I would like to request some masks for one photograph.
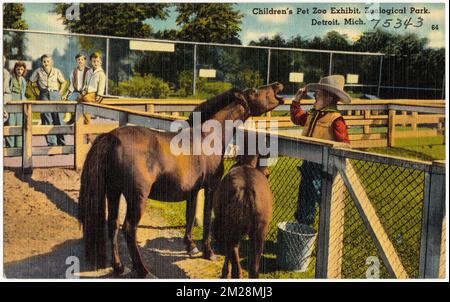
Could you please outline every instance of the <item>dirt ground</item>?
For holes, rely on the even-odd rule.
[[[4,175],[4,274],[6,278],[66,278],[66,272],[72,272],[73,264],[79,261],[80,273],[76,275],[82,278],[134,278],[134,274],[130,271],[131,265],[123,236],[121,239],[121,255],[126,268],[124,274],[118,277],[113,275],[110,268],[94,272],[85,262],[81,228],[76,218],[80,174],[70,169],[52,168],[50,169],[34,169],[33,174],[25,177],[17,170],[5,170]],[[181,278],[218,278],[223,260],[222,256],[215,262],[202,259],[200,255],[190,258],[185,252],[182,240],[184,229],[170,226],[163,218],[147,211],[141,221],[138,232],[138,239],[144,259],[152,275],[148,278],[176,279]],[[121,222],[124,216],[124,201],[121,201]]]

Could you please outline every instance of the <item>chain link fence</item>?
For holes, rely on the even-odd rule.
[[[338,173],[332,185],[332,216],[330,220],[330,227],[333,232],[330,236],[328,266],[330,275],[339,278],[351,279],[382,278],[395,278],[399,276],[410,278],[419,278],[425,181],[425,174],[423,170],[366,160],[344,159],[347,163],[345,172],[347,181],[343,180],[342,172]],[[301,159],[285,156],[280,156],[275,166],[271,167],[269,180],[274,197],[273,215],[266,241],[265,257],[263,261],[277,256],[277,235],[279,231],[277,225],[283,222],[296,222],[295,215],[298,205],[299,184],[303,180],[299,167],[304,163]],[[315,275],[317,250],[317,238],[310,251],[312,259],[308,267],[307,276]],[[269,271],[281,270],[277,261],[271,260],[271,266],[266,264],[263,268]],[[319,231],[320,212],[318,203],[313,229]],[[234,163],[230,158],[225,164],[227,173]],[[295,276],[302,278],[301,274]]]
[[[368,161],[356,160],[349,161],[354,169],[348,172],[354,174],[348,176],[360,180],[364,193],[374,210],[374,216],[367,219],[370,220],[379,219],[382,228],[374,232],[385,232],[387,236],[382,243],[386,246],[393,245],[387,257],[398,257],[407,275],[411,278],[418,278],[419,274],[420,249],[421,239],[424,189],[424,178],[425,172],[418,170]],[[382,256],[375,242],[371,233],[363,219],[354,200],[346,189],[344,189],[345,211],[343,252],[342,259],[336,259],[342,261],[342,278],[364,278],[369,277],[392,278],[387,269]],[[371,267],[379,265],[379,273],[375,276],[371,275]]]

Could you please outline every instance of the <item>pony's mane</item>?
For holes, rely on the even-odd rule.
[[[219,111],[235,101],[236,100],[235,93],[240,91],[239,89],[233,88],[217,96],[212,97],[196,107],[189,116],[188,120],[189,126],[193,127],[193,112],[201,112],[201,123],[204,123],[205,121],[210,119]]]

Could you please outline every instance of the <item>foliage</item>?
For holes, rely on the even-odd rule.
[[[23,4],[13,3],[5,3],[3,7],[3,28],[8,29],[15,29],[24,30],[28,29],[28,25],[22,18],[25,9]],[[25,58],[24,54],[26,49],[25,42],[26,41],[25,34],[20,32],[4,32],[3,40],[3,44],[4,53],[5,57],[11,59],[15,57],[24,59]]]
[[[193,73],[190,71],[185,70],[180,73],[178,81],[179,81],[180,95],[181,96],[185,96],[192,95],[193,93]],[[202,90],[206,82],[206,78],[198,78],[196,81],[196,90]]]
[[[234,4],[226,3],[183,3],[175,5],[178,15],[176,19],[176,24],[182,28],[178,35],[181,40],[203,42],[223,43],[240,44],[238,37],[240,26],[242,22],[243,14],[234,8]]]
[[[116,94],[126,96],[142,98],[165,98],[171,93],[171,89],[168,83],[164,82],[163,80],[152,75],[147,75],[143,76],[139,75],[136,75],[129,80],[121,82],[115,87],[111,87],[111,94]]]
[[[164,20],[168,15],[168,4],[154,4],[114,3],[79,3],[80,13],[79,20],[68,20],[66,17],[66,11],[72,4],[60,3],[62,4],[55,4],[55,12],[60,15],[66,28],[71,32],[90,34],[136,37],[149,37],[152,33],[152,29],[151,25],[144,22],[147,19],[152,18]]]
[[[54,11],[60,15],[67,30],[78,33],[104,35],[134,37],[151,37],[153,33],[151,25],[144,21],[148,19],[159,19],[164,20],[168,15],[168,10],[169,4],[125,3],[79,3],[80,20],[68,20],[66,17],[66,11],[72,4],[59,3],[55,5]],[[111,44],[109,56],[110,61],[115,63],[110,65],[109,72],[113,80],[116,87],[120,81],[127,79],[129,75],[130,66],[127,59],[128,51],[128,41],[124,40],[110,39]],[[99,50],[103,48],[105,44],[104,39],[94,39],[87,37],[81,37],[80,42],[83,49],[95,49]],[[99,47],[99,44],[104,45]]]
[[[414,33],[399,34],[377,29],[378,30],[365,32],[354,42],[350,41],[347,36],[331,30],[323,37],[315,37],[311,39],[307,39],[300,36],[296,36],[286,40],[282,35],[278,34],[271,38],[265,37],[261,38],[257,41],[250,41],[250,45],[312,49],[370,52],[380,52],[386,54],[383,58],[381,85],[385,86],[441,88],[446,71],[438,66],[445,66],[445,48],[436,49],[427,47],[428,40],[420,37]],[[305,82],[317,81],[321,77],[328,74],[329,55],[317,53],[310,55],[304,52],[296,54],[285,51],[272,51],[270,79],[276,79],[284,83],[288,83],[288,74],[293,71],[299,71],[305,74]],[[338,73],[342,74],[353,73],[359,74],[359,83],[378,85],[379,57],[375,57],[339,54],[333,54],[332,73]],[[381,98],[442,98],[442,91],[435,91],[381,89]],[[292,84],[286,84],[287,92],[292,93],[299,87]],[[365,93],[376,94],[377,90],[368,88]]]
[[[252,69],[247,69],[239,71],[238,71],[235,78],[233,82],[234,86],[244,88],[258,87],[263,85],[264,81],[259,72],[251,70]]]
[[[5,3],[3,7],[3,28],[24,30],[28,29],[28,25],[22,18],[23,12],[24,14],[25,9],[23,4],[13,3]]]
[[[218,95],[232,88],[232,84],[231,84],[227,82],[206,82],[203,87],[198,89],[199,92],[208,95],[209,97]]]

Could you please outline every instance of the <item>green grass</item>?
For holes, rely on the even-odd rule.
[[[413,159],[430,161],[437,160],[445,160],[446,156],[445,137],[441,135],[430,137],[406,138],[402,138],[396,139],[395,143],[395,147],[387,148],[372,148],[366,150],[372,152],[396,156],[405,157]]]

